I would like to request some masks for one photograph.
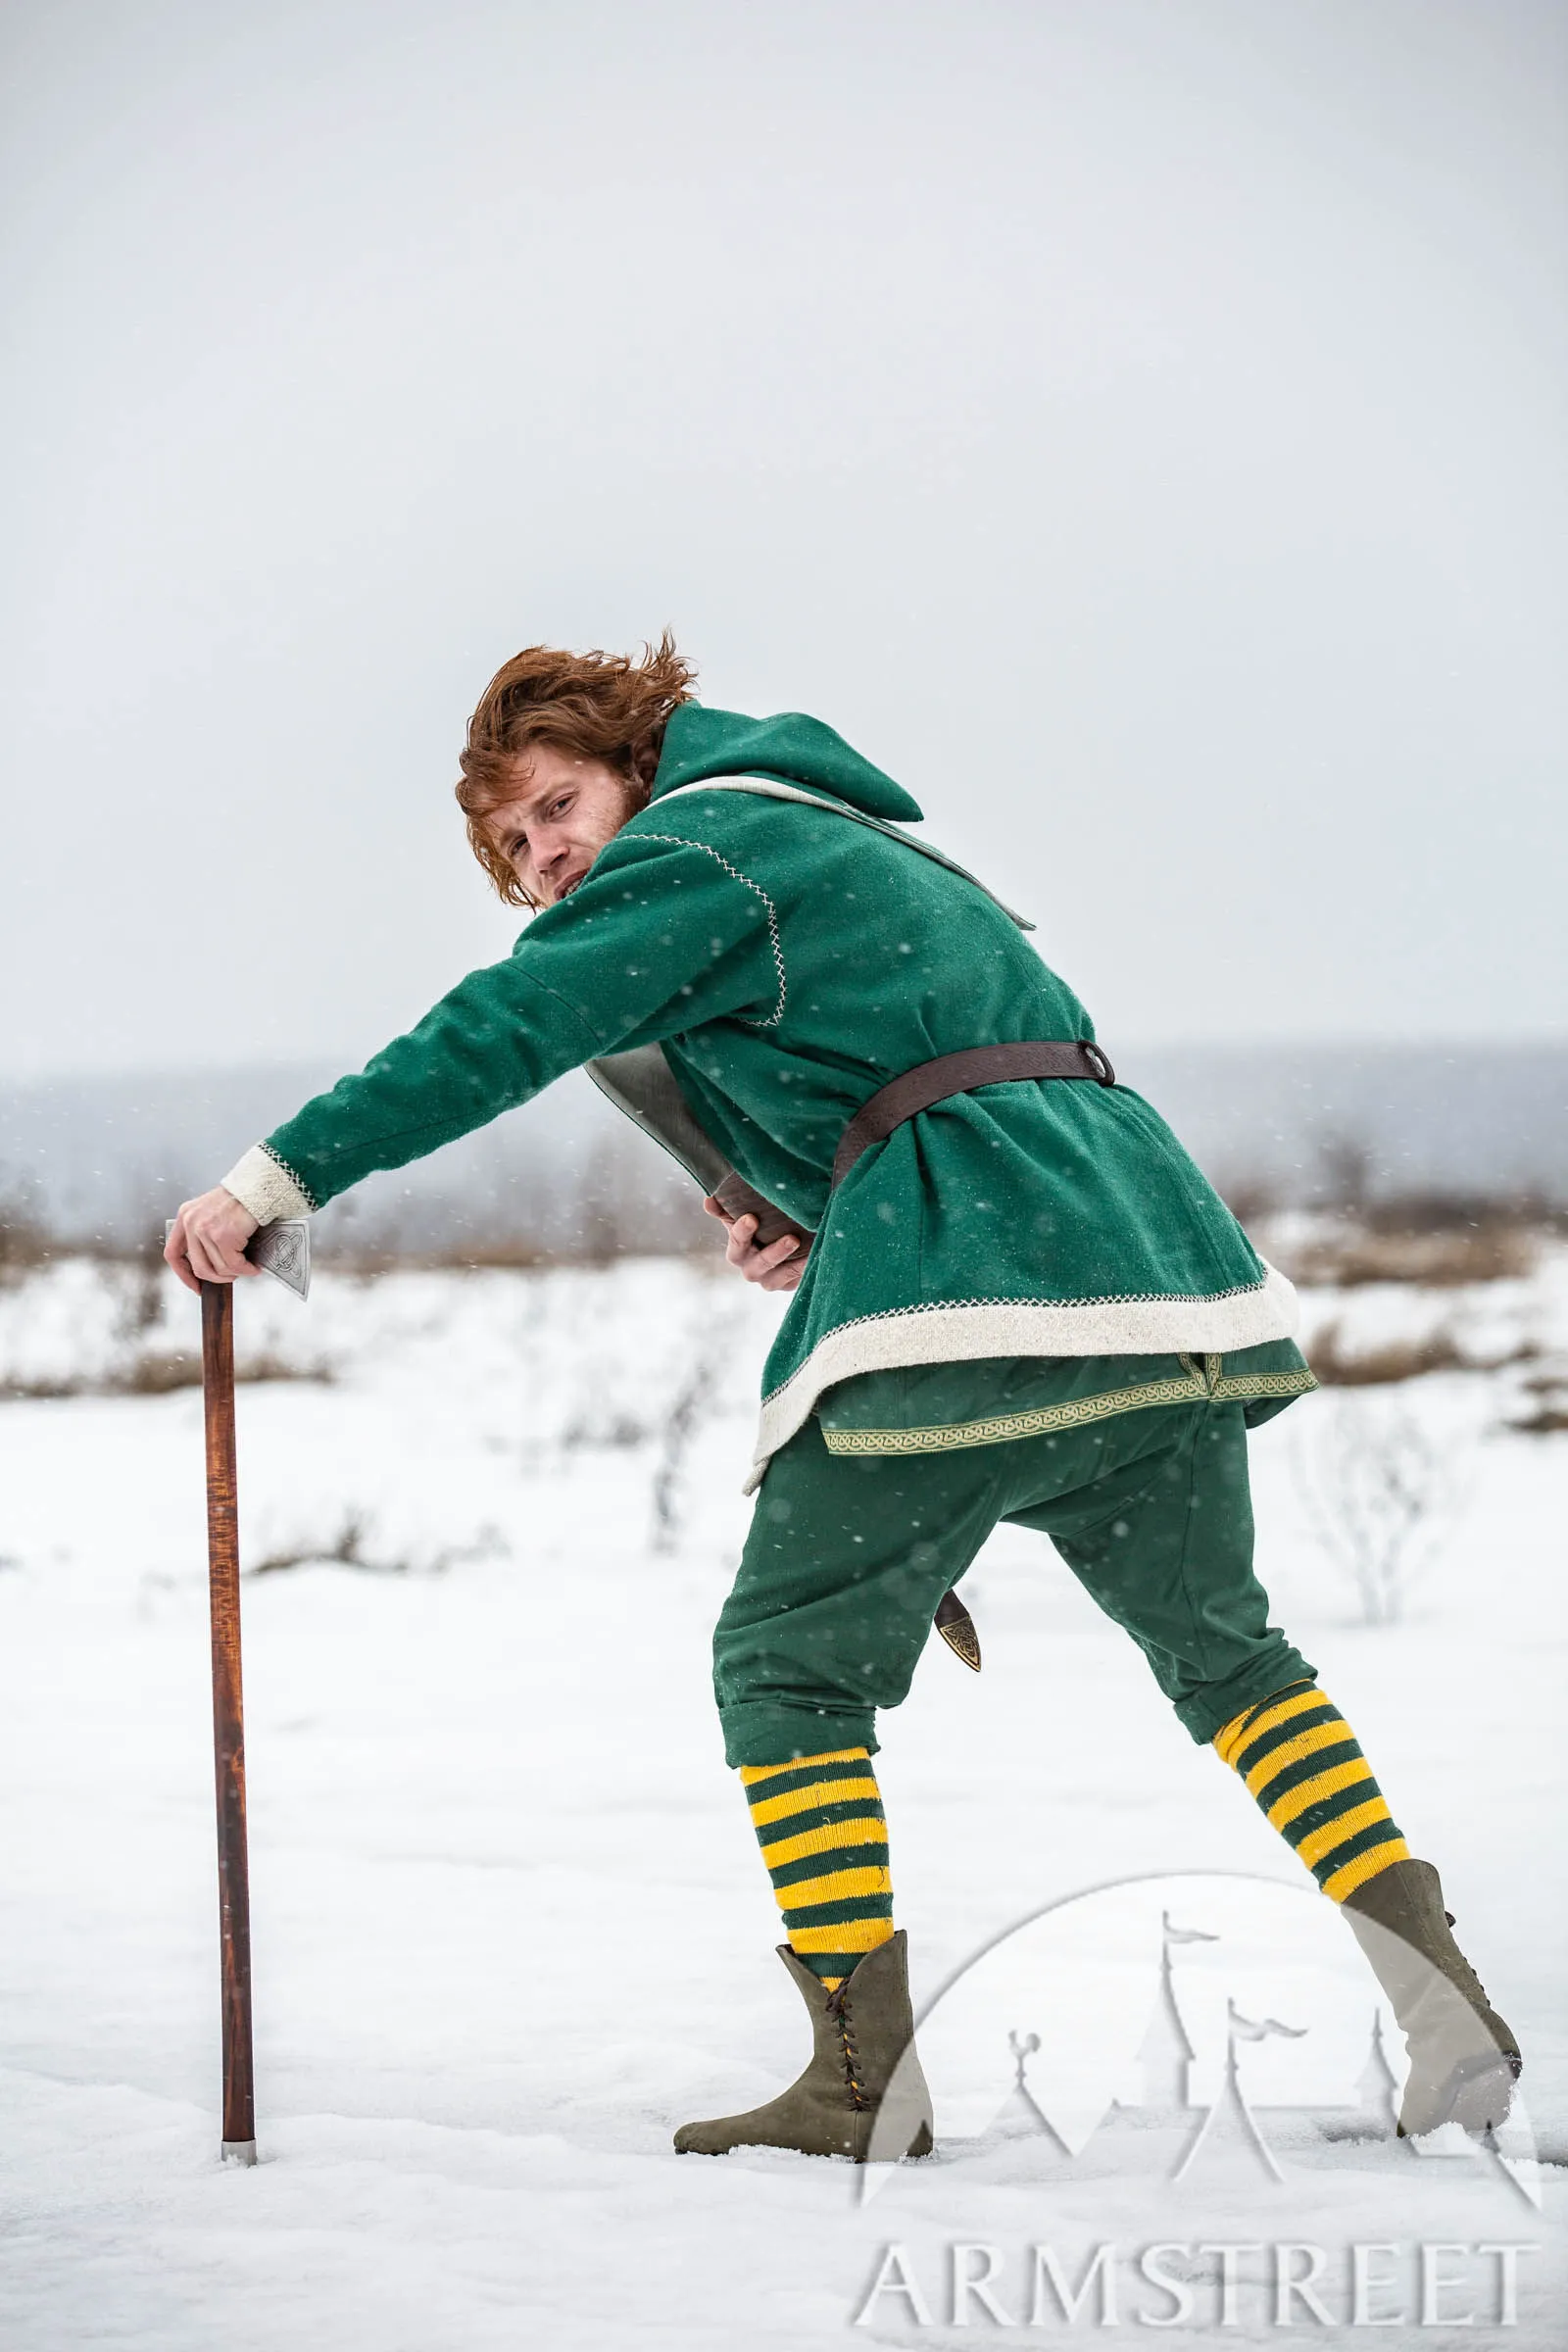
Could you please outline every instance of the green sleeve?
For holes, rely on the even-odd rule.
[[[535,918],[508,958],[466,976],[412,1029],[273,1131],[264,1145],[317,1208],[374,1171],[405,1165],[530,1099],[557,1078],[597,1055],[655,1042],[731,1013],[768,1027],[779,1016],[780,978],[765,897],[719,855],[700,842],[626,832],[615,837],[569,899]]]

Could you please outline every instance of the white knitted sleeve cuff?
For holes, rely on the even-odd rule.
[[[262,1225],[280,1219],[310,1216],[316,1205],[290,1173],[263,1145],[253,1146],[220,1181],[222,1187],[235,1197]]]

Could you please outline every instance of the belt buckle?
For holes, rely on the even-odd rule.
[[[1079,1041],[1079,1050],[1090,1063],[1092,1074],[1102,1087],[1114,1088],[1116,1083],[1114,1070],[1108,1058],[1098,1045],[1090,1041]]]

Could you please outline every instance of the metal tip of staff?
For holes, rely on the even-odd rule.
[[[253,2139],[239,2141],[223,2141],[220,2145],[220,2160],[223,2164],[241,2167],[252,2167],[258,2163],[257,2142]]]

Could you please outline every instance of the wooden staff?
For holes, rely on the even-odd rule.
[[[208,1531],[220,1907],[223,2109],[221,2155],[224,2162],[256,2163],[250,1936],[237,1526],[232,1284],[201,1282]]]

